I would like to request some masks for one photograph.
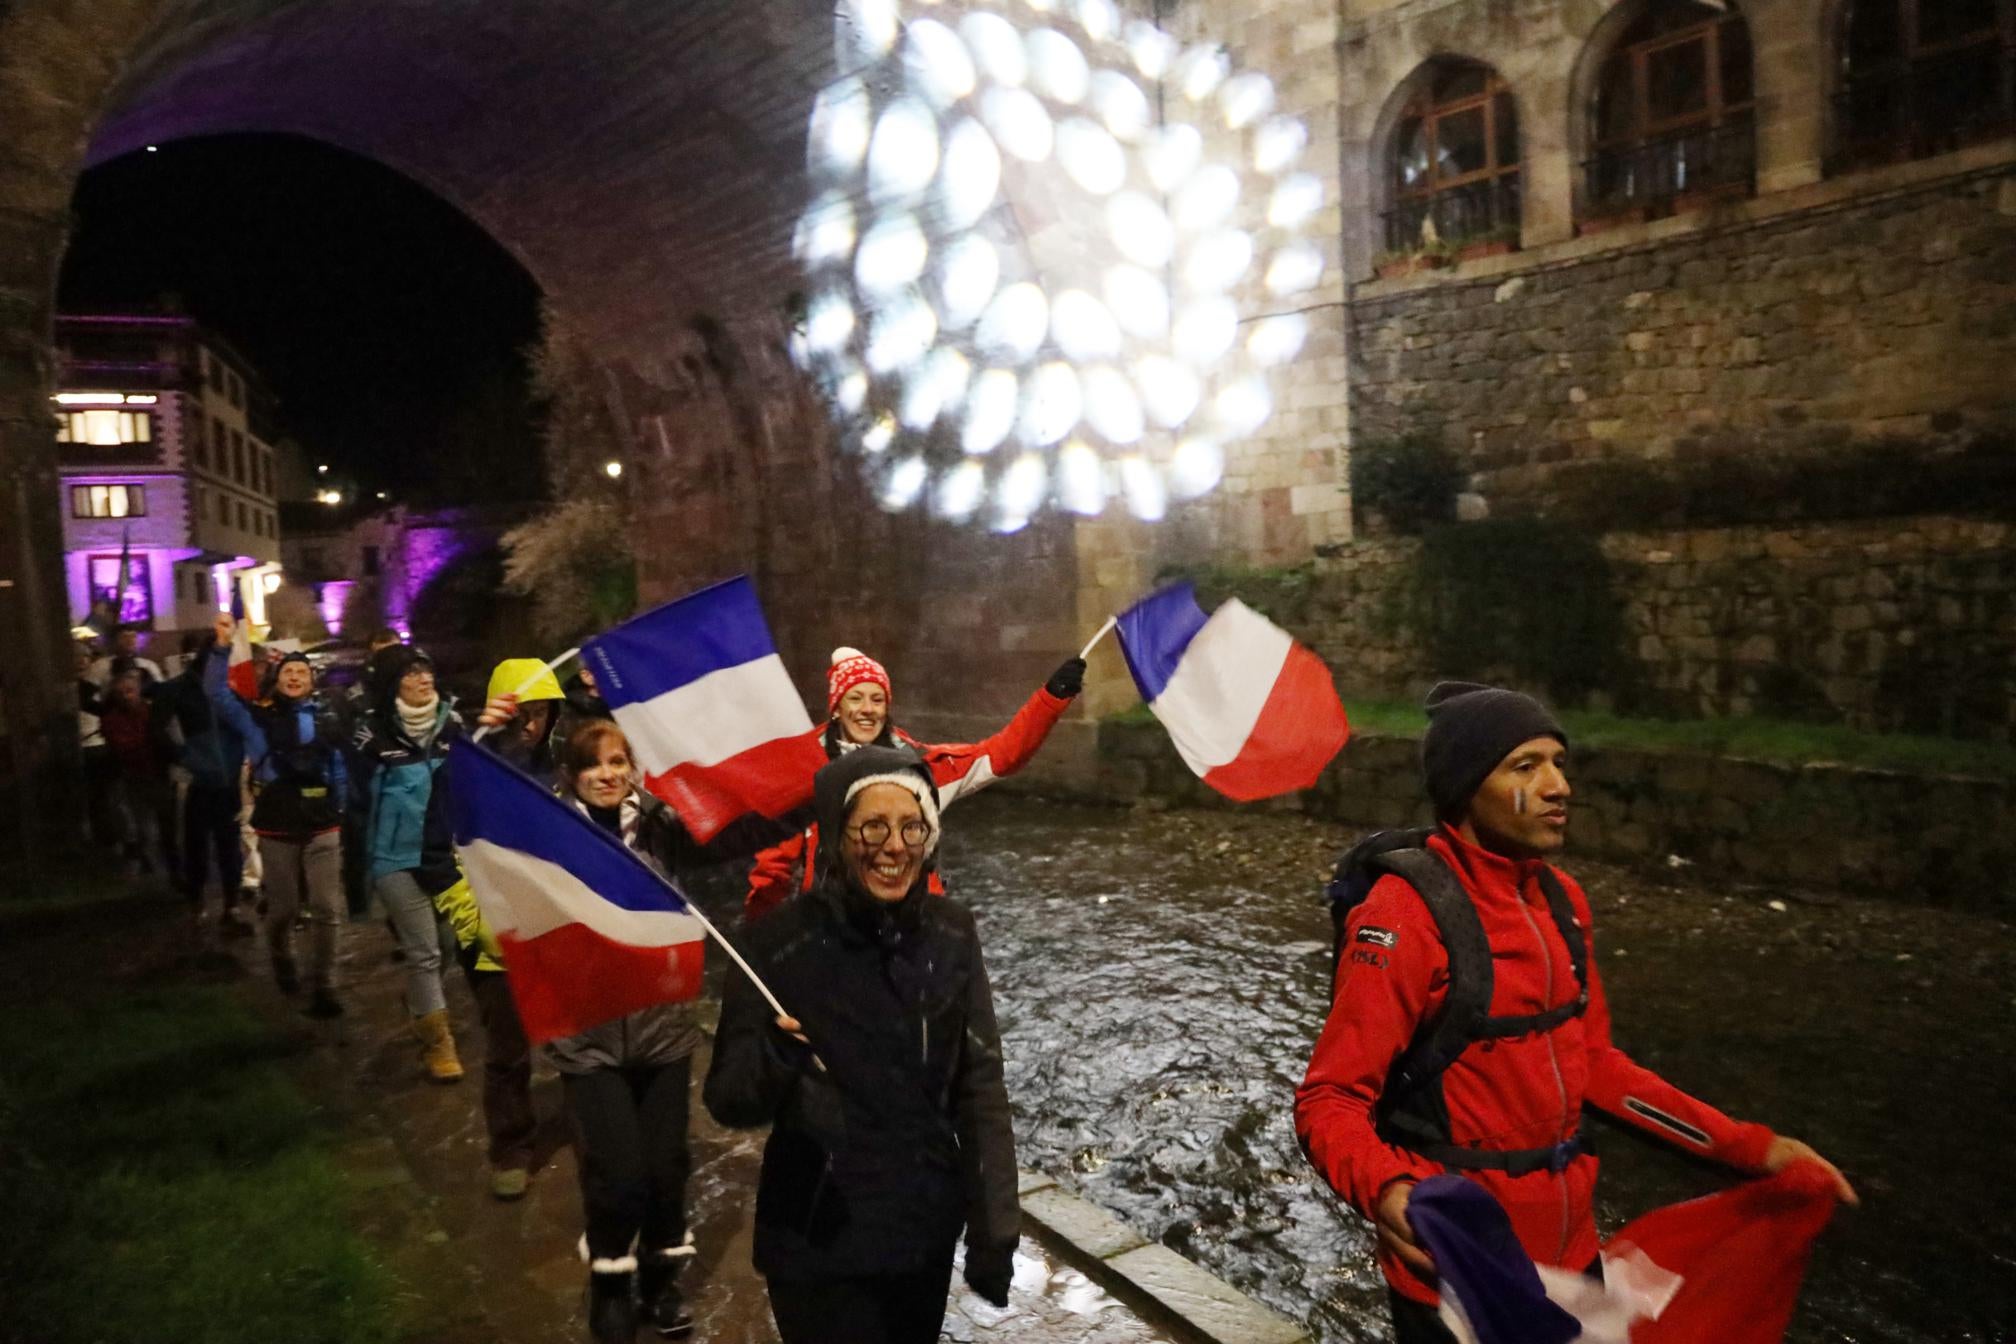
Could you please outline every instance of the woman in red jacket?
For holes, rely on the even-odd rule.
[[[942,807],[1022,768],[1032,758],[1083,684],[1086,661],[1075,657],[1064,662],[999,732],[976,744],[923,744],[893,725],[889,714],[894,692],[884,665],[853,648],[841,647],[833,651],[828,673],[829,722],[823,739],[829,761],[864,745],[909,746],[923,758],[932,775]],[[797,892],[811,890],[817,826],[757,855],[745,900],[745,921],[760,917]],[[935,871],[930,875],[933,893],[944,893]]]
[[[1805,1144],[1729,1118],[1635,1063],[1611,1041],[1609,1009],[1594,961],[1590,907],[1577,883],[1545,862],[1564,844],[1569,794],[1566,733],[1539,703],[1513,691],[1447,682],[1430,691],[1422,767],[1440,824],[1425,842],[1425,880],[1446,869],[1476,923],[1437,920],[1425,892],[1395,872],[1382,875],[1343,927],[1332,1009],[1296,1097],[1295,1123],[1304,1151],[1334,1190],[1376,1226],[1400,1344],[1452,1340],[1435,1313],[1434,1268],[1407,1224],[1406,1203],[1415,1182],[1448,1171],[1478,1182],[1502,1204],[1526,1253],[1538,1264],[1597,1271],[1598,1241],[1591,1210],[1599,1161],[1581,1138],[1586,1105],[1682,1150],[1753,1175],[1775,1173],[1799,1158],[1821,1159]],[[1423,1067],[1419,1044],[1457,997],[1452,948],[1480,925],[1488,999],[1471,1035],[1444,1068]],[[1830,1165],[1841,1200],[1856,1202],[1848,1182]]]

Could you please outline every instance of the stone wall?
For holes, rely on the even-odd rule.
[[[1545,256],[1500,258],[1481,274],[1361,286],[1352,307],[1354,440],[1358,445],[1423,425],[1455,447],[1491,509],[1546,511],[1581,468],[1600,463],[1690,461],[1722,452],[1825,453],[1858,436],[1918,437],[2016,421],[2016,388],[2007,375],[2016,354],[2016,168],[2006,162],[1974,174],[1934,179],[1891,194],[1851,196],[1824,208],[1768,213],[1752,202],[1749,217],[1697,223],[1658,242],[1619,250],[1591,250],[1594,238]]]
[[[1619,533],[1600,539],[1622,615],[1621,667],[1599,704],[1672,717],[1754,715],[1843,723],[1860,729],[2010,740],[2016,731],[2016,524],[1988,520],[1935,516],[1908,520]],[[1488,665],[1435,666],[1411,614],[1420,541],[1370,539],[1335,548],[1304,570],[1207,576],[1207,586],[1237,593],[1287,626],[1327,659],[1347,696],[1412,699],[1439,676],[1513,676]]]
[[[1569,868],[1577,855],[1685,871],[1706,882],[1752,881],[1822,889],[1855,889],[1892,898],[2004,915],[2016,912],[2016,788],[2007,780],[1919,777],[1821,764],[1793,767],[1768,762],[1577,747],[1573,768]],[[1428,823],[1419,777],[1418,742],[1403,738],[1356,735],[1314,788],[1273,805],[1339,823],[1339,848],[1362,831]],[[1099,726],[1102,791],[1112,799],[1159,800],[1190,806],[1230,806],[1188,772],[1158,724],[1105,722]]]

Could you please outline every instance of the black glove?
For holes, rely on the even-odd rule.
[[[1045,690],[1052,695],[1062,699],[1071,699],[1081,693],[1087,664],[1083,658],[1075,657],[1067,660],[1056,669],[1045,684]]]
[[[969,1246],[966,1254],[964,1275],[967,1283],[977,1294],[997,1308],[1004,1309],[1009,1305],[1009,1290],[1013,1275],[1013,1248],[981,1249]]]

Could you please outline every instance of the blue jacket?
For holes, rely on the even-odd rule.
[[[224,655],[207,649],[199,652],[184,672],[153,688],[155,705],[171,716],[181,733],[182,741],[175,761],[190,773],[194,787],[236,792],[245,755],[244,739],[221,715],[204,686],[203,667],[210,661],[224,661]]]
[[[365,793],[368,808],[366,849],[369,879],[374,882],[387,874],[420,868],[426,815],[434,777],[451,743],[461,736],[463,725],[445,697],[438,704],[435,733],[426,748],[419,747],[398,725],[396,710],[374,711],[360,718],[353,742],[357,755],[372,767]]]
[[[212,655],[203,670],[204,687],[224,724],[239,734],[252,761],[255,798],[251,824],[259,833],[299,839],[340,827],[347,777],[334,723],[318,699],[312,696],[298,701],[279,699],[250,706],[233,692],[227,683],[228,660]]]

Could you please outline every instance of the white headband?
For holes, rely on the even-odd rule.
[[[903,788],[916,799],[931,833],[925,847],[926,857],[934,852],[941,830],[938,804],[931,789],[915,771],[900,770],[867,775],[853,782],[849,787],[843,800],[843,813],[850,808],[856,797],[865,789],[878,784],[889,784]]]

